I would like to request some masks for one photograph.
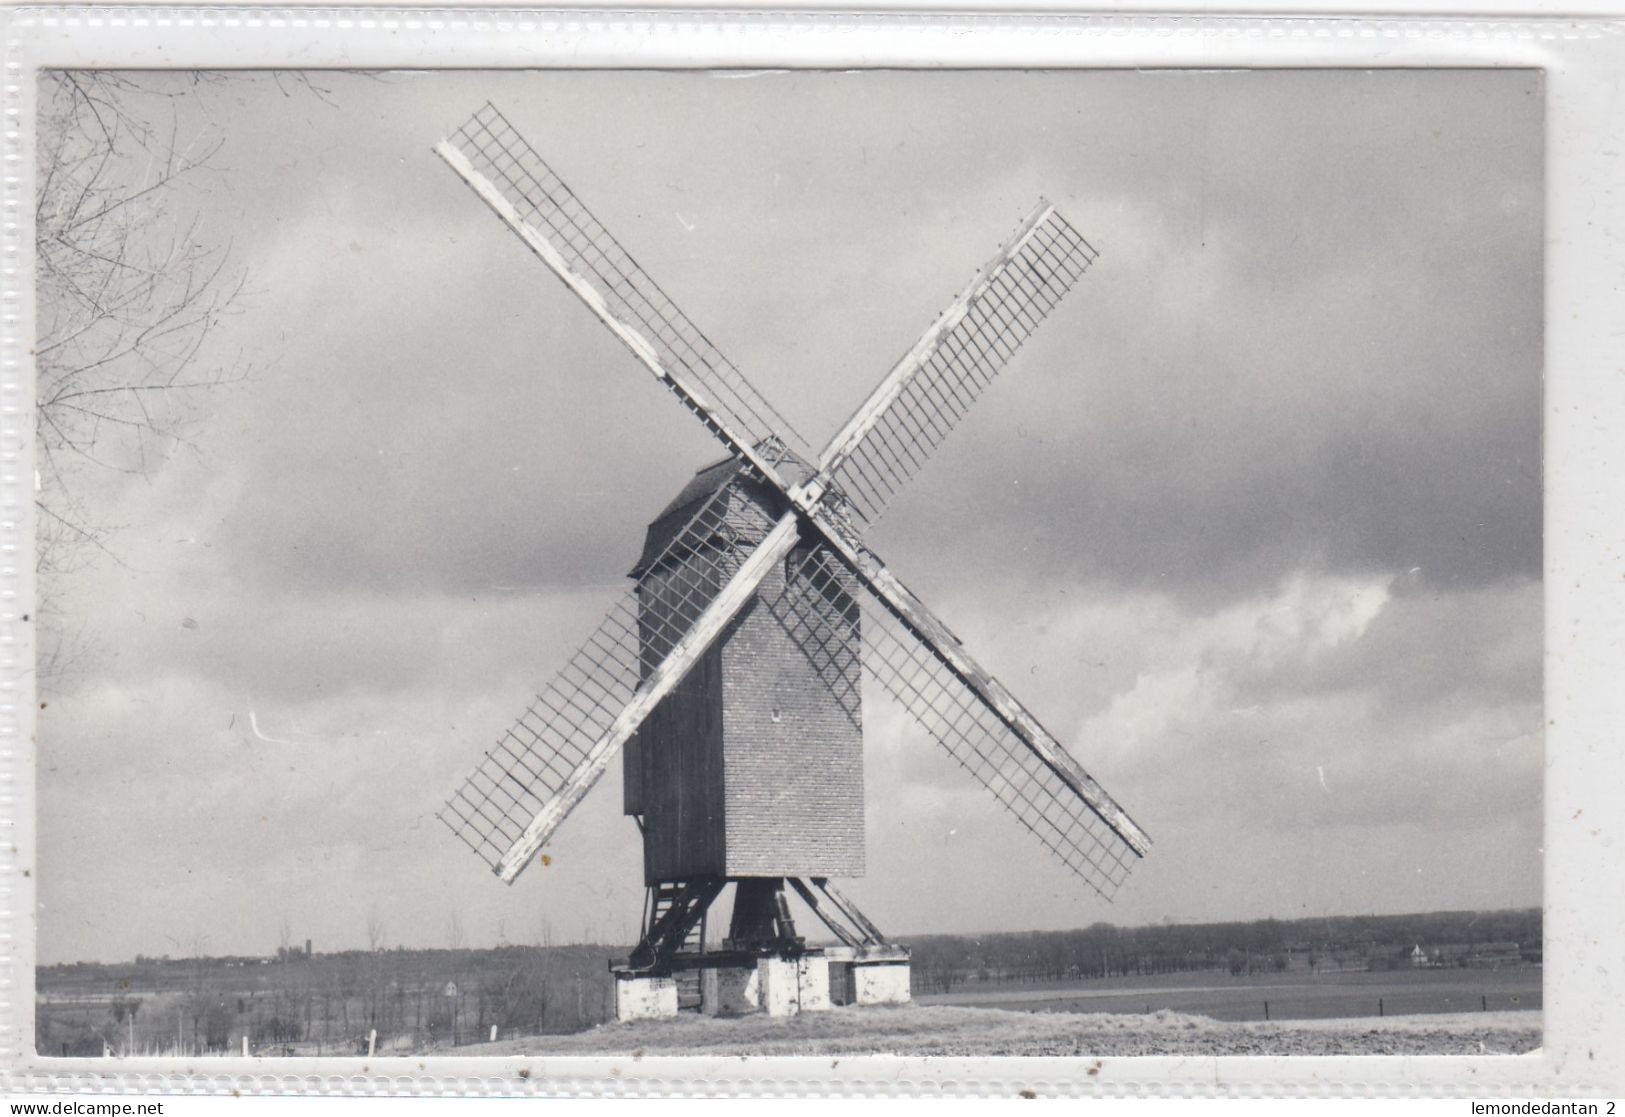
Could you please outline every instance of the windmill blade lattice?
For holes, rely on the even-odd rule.
[[[1110,901],[1140,856],[1082,798],[919,640],[884,608],[865,609],[864,668],[911,714],[954,759],[981,783],[1069,869],[1105,899]]]
[[[786,436],[805,447],[805,441],[627,252],[494,105],[487,103],[442,143],[458,151],[476,174],[489,181],[521,220],[542,234],[568,267],[594,287],[610,315],[633,329],[658,355],[661,366],[682,373],[708,395],[698,406],[666,377],[662,380],[714,431],[719,419],[748,445]]]
[[[831,450],[841,454],[830,473],[846,499],[849,517],[863,528],[877,520],[894,494],[915,474],[1032,333],[1097,258],[1097,253],[1053,207],[1044,205],[1005,252],[977,278],[890,375],[899,377],[899,390],[875,424],[852,447],[841,447],[839,435]]]
[[[859,582],[826,547],[820,544],[792,553],[782,587],[759,594],[764,607],[773,615],[813,669],[813,673],[855,728],[862,729],[861,658],[857,650],[861,636],[861,612],[858,596]]]
[[[707,498],[563,668],[450,797],[438,816],[495,871],[499,869],[535,819],[601,757],[607,735],[640,687],[693,627],[696,620],[775,524],[752,502],[735,498],[747,479],[742,475]],[[659,597],[659,610],[639,609],[643,593]],[[548,835],[534,836],[536,846]]]
[[[963,768],[976,778],[1073,873],[1109,901],[1141,854],[1103,818],[878,598],[867,592],[860,597],[849,597],[845,618],[863,631],[863,670],[899,702]],[[808,551],[772,608],[789,619],[786,623],[810,631],[819,624],[819,596],[827,599],[832,587],[848,588],[854,582],[841,560],[824,547]]]

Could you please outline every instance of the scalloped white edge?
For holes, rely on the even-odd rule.
[[[64,6],[6,11],[0,193],[0,833],[0,932],[0,1092],[213,1093],[618,1096],[712,1093],[764,1096],[1064,1094],[1112,1097],[1600,1097],[1625,1091],[1625,749],[1619,748],[1625,628],[1625,239],[1625,24],[1592,18],[1272,16],[1267,17],[914,11],[858,14],[828,11],[398,10],[343,8],[97,8]],[[94,63],[124,67],[460,67],[955,66],[959,67],[1524,66],[1546,71],[1548,132],[1546,487],[1547,779],[1544,1049],[1526,1056],[1009,1058],[510,1058],[46,1060],[33,1054],[34,754],[32,507],[31,408],[33,106],[36,69]]]

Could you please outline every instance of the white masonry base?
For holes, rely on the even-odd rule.
[[[771,1017],[784,1017],[804,1012],[829,1010],[831,1006],[828,961],[823,955],[810,953],[791,958],[767,957],[758,960],[756,973],[762,1009]]]
[[[830,973],[828,960],[823,954],[806,954],[796,959],[798,1007],[800,1012],[827,1011],[832,1008],[830,992]]]
[[[701,1011],[707,1015],[734,1016],[763,1012],[770,1017],[788,1017],[804,1012],[828,1011],[836,1004],[895,1005],[910,1003],[910,959],[907,947],[884,945],[814,949],[799,955],[738,959],[701,970]],[[676,979],[618,970],[614,971],[614,1006],[617,1022],[674,1017],[680,1012]]]
[[[622,1023],[644,1019],[674,1017],[678,1015],[678,991],[675,979],[670,976],[646,976],[616,971],[614,975],[614,1007],[617,1021]]]
[[[702,982],[702,1012],[711,1015],[735,1016],[756,1012],[760,1007],[760,982],[758,968],[731,967],[706,970],[707,980]]]
[[[735,1016],[763,1011],[769,1016],[784,1017],[804,1012],[827,1011],[832,1007],[829,961],[822,953],[813,952],[790,958],[766,957],[757,959],[753,965],[748,963],[707,969],[702,980],[702,1011],[709,1015]]]
[[[800,1011],[795,961],[774,957],[767,957],[759,960],[757,966],[762,1008],[769,1017],[780,1017],[793,1015]]]
[[[890,944],[853,947],[839,947],[826,950],[827,962],[833,964],[839,972],[833,983],[836,1003],[861,1005],[890,1005],[911,1003],[910,953],[907,947]]]
[[[911,976],[909,962],[879,962],[854,965],[855,1000],[858,1005],[905,1004],[911,1002]]]

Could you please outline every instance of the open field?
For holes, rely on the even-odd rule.
[[[1255,1021],[1270,1020],[1301,1020],[1391,1015],[1540,1009],[1542,1005],[1541,967],[1516,966],[1498,969],[1461,968],[1388,971],[1332,971],[1313,973],[1304,970],[1231,977],[1216,972],[1154,975],[1047,983],[1041,985],[968,983],[948,994],[917,994],[920,1004],[967,1005],[1031,1012],[1105,1013],[1145,1013],[1162,1010],[1201,1015],[1223,1021]]]
[[[1226,1055],[1521,1054],[1539,1048],[1540,1015],[1509,1011],[1273,1023],[1231,1023],[1164,1011],[1143,1015],[1039,1013],[945,1005],[914,1005],[841,1009],[774,1020],[760,1015],[728,1019],[687,1016],[674,1019],[603,1025],[569,1036],[530,1037],[458,1048],[459,1055],[826,1055],[886,1054],[920,1056],[1060,1055],[1113,1056],[1168,1054]]]

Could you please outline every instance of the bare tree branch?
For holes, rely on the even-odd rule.
[[[36,452],[42,685],[52,667],[79,657],[53,644],[67,632],[53,617],[60,577],[81,569],[96,557],[120,561],[108,541],[116,528],[70,491],[72,474],[80,468],[141,475],[190,443],[190,429],[204,417],[207,395],[248,375],[239,355],[209,357],[205,343],[236,306],[246,278],[227,244],[202,238],[197,192],[225,142],[210,126],[184,123],[177,94],[141,77],[98,71],[51,71],[41,75],[36,180]],[[200,74],[182,96],[215,79]]]

